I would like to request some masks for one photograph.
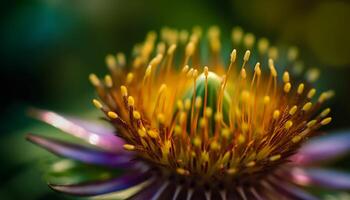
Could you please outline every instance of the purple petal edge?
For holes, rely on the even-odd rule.
[[[95,123],[86,121],[71,117],[66,117],[50,111],[37,109],[31,109],[29,114],[37,119],[55,127],[71,135],[84,140],[88,143],[96,146],[102,149],[113,152],[123,151],[122,146],[124,143],[122,139],[117,137],[114,133],[113,130]]]
[[[70,158],[78,161],[86,163],[106,166],[115,167],[130,167],[131,163],[130,160],[133,158],[129,155],[119,154],[109,152],[105,152],[92,149],[88,148],[87,147],[58,140],[31,134],[28,134],[26,139],[59,156]]]
[[[60,192],[72,195],[81,196],[94,196],[123,190],[132,187],[145,181],[149,178],[150,174],[128,174],[130,175],[125,175],[117,178],[104,181],[86,183],[70,185],[61,185],[49,184],[49,187],[58,192]]]
[[[331,170],[327,170],[314,168],[307,169],[295,168],[290,172],[292,178],[294,182],[300,185],[310,185],[322,187],[330,189],[333,189],[346,190],[350,189],[350,174],[343,172]]]
[[[308,165],[337,158],[344,155],[350,151],[350,130],[342,131],[331,134],[326,136],[322,136],[311,140],[307,143],[299,150],[297,154],[290,159],[296,164],[301,165]]]

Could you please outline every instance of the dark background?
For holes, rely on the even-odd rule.
[[[306,59],[306,67],[319,67],[322,71],[321,83],[336,91],[336,97],[330,103],[333,110],[334,123],[326,129],[333,130],[343,130],[349,128],[350,100],[349,90],[350,86],[350,2],[345,0],[247,0],[243,1],[233,0],[229,1],[191,0],[163,1],[137,0],[29,0],[3,2],[1,8],[1,61],[0,148],[1,152],[0,173],[1,177],[0,188],[0,199],[37,199],[60,198],[48,190],[37,166],[43,156],[45,158],[49,155],[24,141],[24,135],[29,132],[35,132],[52,134],[55,130],[27,117],[26,111],[29,106],[49,109],[90,118],[96,117],[90,102],[95,93],[87,80],[89,72],[106,73],[104,59],[106,54],[122,51],[128,54],[135,43],[143,40],[145,34],[150,30],[158,30],[165,25],[170,27],[191,29],[195,25],[200,25],[205,28],[211,25],[219,25],[223,31],[229,32],[233,26],[238,25],[258,36],[265,36],[277,43],[294,44],[300,47],[300,52]]]

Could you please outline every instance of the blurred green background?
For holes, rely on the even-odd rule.
[[[211,25],[219,25],[223,31],[230,32],[233,26],[238,25],[258,36],[267,36],[273,42],[298,45],[308,67],[318,67],[322,69],[321,83],[336,91],[336,98],[330,103],[333,110],[334,122],[326,129],[333,130],[349,129],[350,101],[350,25],[350,2],[346,0],[247,0],[243,1],[233,0],[179,0],[175,1],[149,0],[27,0],[3,2],[1,8],[1,101],[0,161],[1,165],[0,199],[62,199],[62,195],[57,195],[48,189],[40,168],[40,163],[50,160],[48,154],[25,141],[23,136],[29,132],[53,134],[59,132],[27,117],[26,109],[31,106],[92,118],[99,116],[93,110],[90,102],[95,93],[86,78],[91,71],[100,74],[106,74],[104,59],[107,53],[125,52],[128,54],[135,43],[142,41],[147,31],[158,30],[163,26],[191,29],[195,25],[200,25],[205,28]],[[344,162],[339,165],[350,165]]]

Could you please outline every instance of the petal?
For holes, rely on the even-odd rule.
[[[318,200],[318,198],[310,194],[298,187],[289,183],[275,179],[270,179],[270,183],[271,183],[275,191],[283,195],[290,197],[291,199],[300,200]],[[276,199],[278,198],[277,196]]]
[[[36,118],[53,126],[67,133],[76,137],[84,140],[90,144],[95,145],[102,149],[114,152],[117,151],[122,151],[123,140],[117,137],[113,131],[113,130],[95,123],[81,120],[71,117],[65,117],[56,113],[49,111],[36,109],[32,109],[29,113]]]
[[[27,137],[28,140],[40,146],[57,155],[69,158],[86,163],[100,165],[115,167],[126,167],[131,165],[130,160],[133,158],[129,155],[119,154],[107,152],[99,151],[92,149],[79,145],[48,138],[31,134],[30,133]]]
[[[302,185],[310,185],[322,187],[330,189],[342,189],[346,190],[350,189],[350,174],[343,172],[328,170],[319,169],[313,168],[307,169],[295,168],[290,172],[293,180],[296,183]]]
[[[324,136],[311,140],[307,143],[300,149],[298,153],[291,158],[294,163],[301,165],[307,165],[319,162],[325,161],[339,157],[344,155],[350,151],[350,131],[342,131],[330,135]]]
[[[68,194],[80,196],[93,196],[114,192],[124,190],[130,188],[139,184],[147,180],[150,176],[149,174],[133,174],[129,175],[125,175],[117,178],[104,181],[79,184],[69,185],[59,185],[49,184],[49,187],[56,191]]]

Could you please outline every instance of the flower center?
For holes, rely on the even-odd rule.
[[[181,48],[181,44],[158,43],[156,56],[148,61],[155,45],[155,33],[149,34],[144,44],[136,50],[136,55],[130,67],[126,68],[123,56],[108,56],[107,61],[111,74],[106,76],[103,82],[94,75],[89,76],[102,102],[94,99],[94,104],[106,114],[107,118],[117,130],[117,134],[126,141],[124,149],[137,152],[138,157],[163,172],[190,180],[195,180],[204,184],[214,181],[220,184],[241,184],[260,177],[287,161],[288,157],[294,153],[305,139],[313,135],[320,126],[328,124],[331,120],[328,108],[318,114],[318,109],[324,101],[332,96],[332,91],[322,93],[315,101],[316,90],[307,83],[292,84],[289,72],[283,72],[282,81],[278,80],[277,71],[273,60],[269,58],[268,67],[270,72],[263,72],[260,63],[256,63],[250,72],[250,51],[246,51],[241,62],[237,61],[237,50],[232,51],[229,67],[225,68],[219,60],[219,45],[216,32],[208,34],[213,67],[200,67],[199,35],[195,31],[188,43]],[[174,57],[182,57],[180,64],[176,64]],[[197,66],[192,68],[188,65]]]

